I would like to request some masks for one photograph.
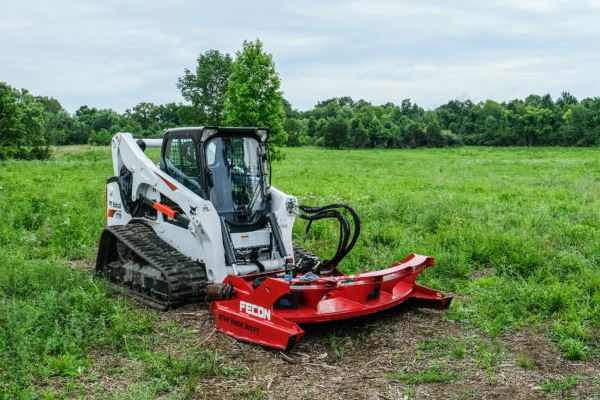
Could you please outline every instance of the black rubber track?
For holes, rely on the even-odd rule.
[[[135,298],[141,302],[153,308],[162,310],[188,303],[204,300],[207,278],[204,264],[192,260],[187,257],[163,241],[150,226],[142,223],[131,223],[127,225],[107,227],[102,234],[97,258],[96,267],[97,274],[110,280],[116,291]],[[121,243],[146,264],[161,272],[161,278],[146,275],[136,270],[126,270],[118,254],[117,243]]]

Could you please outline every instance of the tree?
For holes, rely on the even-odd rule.
[[[46,125],[46,131],[45,135],[47,144],[52,145],[62,145],[66,144],[69,136],[73,130],[73,119],[65,109],[52,113],[48,113],[48,119]]]
[[[323,136],[323,143],[325,147],[336,148],[341,148],[346,147],[348,140],[348,133],[349,129],[348,124],[345,120],[330,118],[326,124]]]
[[[413,120],[410,120],[407,124],[403,129],[403,135],[406,140],[408,145],[412,148],[422,147],[425,143],[426,139],[426,128],[422,122]]]
[[[25,134],[25,128],[22,122],[22,112],[18,102],[18,92],[7,84],[0,82],[0,159],[12,158],[18,153],[18,147],[22,141]]]
[[[108,145],[111,143],[112,137],[113,135],[106,129],[103,128],[98,131],[92,131],[89,138],[89,144],[93,145],[104,146]]]
[[[271,143],[282,147],[287,141],[287,135],[283,129],[283,123],[285,116],[283,105],[283,96],[280,90],[280,80],[275,68],[271,55],[264,52],[262,44],[258,39],[254,42],[244,41],[243,50],[236,53],[236,59],[225,97],[225,103],[223,113],[223,121],[225,125],[236,126],[252,126],[265,127],[270,130]]]
[[[25,129],[25,138],[24,145],[26,149],[22,148],[18,157],[25,159],[48,159],[50,156],[50,144],[46,142],[45,135],[46,131],[47,115],[42,104],[36,101],[34,97],[25,90],[22,90],[20,100],[23,111],[23,122]]]
[[[68,142],[70,144],[83,144],[87,143],[92,131],[92,124],[93,120],[98,112],[96,108],[83,105],[77,110],[76,110],[74,118],[76,122],[76,128],[73,133],[73,135],[69,137]]]
[[[46,143],[48,146],[53,145],[62,145],[66,144],[69,137],[72,133],[73,127],[73,119],[69,113],[63,108],[59,101],[53,98],[45,96],[36,96],[35,100],[42,104],[47,115],[46,119],[45,134],[44,134]]]
[[[425,138],[426,142],[425,145],[429,147],[442,147],[442,137],[441,132],[442,130],[438,120],[437,120],[435,112],[429,111],[425,113],[423,120],[425,127]]]
[[[152,103],[142,102],[137,105],[131,110],[126,110],[126,115],[140,124],[140,125],[143,130],[147,130],[157,122],[157,107]]]
[[[207,125],[221,125],[221,121],[224,105],[224,99],[228,86],[230,77],[233,70],[233,62],[230,54],[222,54],[216,50],[209,50],[204,54],[199,56],[197,60],[197,65],[195,74],[186,68],[184,71],[184,76],[178,79],[177,87],[181,90],[182,95],[186,100],[191,102],[194,110],[194,119],[196,124]]]
[[[45,137],[47,117],[43,104],[39,102],[25,89],[20,91],[0,82],[0,159],[10,158],[33,159],[45,159],[50,157],[50,149]]]
[[[563,91],[560,97],[556,100],[556,105],[562,108],[563,109],[567,109],[569,106],[577,104],[578,102],[577,98],[571,94],[567,91]]]
[[[530,106],[525,106],[525,112],[520,117],[523,124],[525,145],[530,146],[545,145],[548,136],[550,136],[551,130],[550,122],[553,114],[550,110],[543,108],[537,108]]]
[[[288,136],[287,145],[292,147],[306,145],[310,143],[310,139],[307,134],[307,130],[308,120],[304,120],[293,118],[287,118],[284,123],[284,129]]]
[[[102,109],[97,112],[92,120],[91,126],[93,131],[99,131],[105,129],[114,135],[119,129],[121,120],[121,116],[115,111],[111,109]]]
[[[167,104],[159,106],[159,111],[157,117],[159,122],[163,128],[167,128],[174,127],[181,125],[178,113],[180,106],[174,103],[167,103]]]

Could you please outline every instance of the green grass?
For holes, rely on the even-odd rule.
[[[417,384],[439,382],[449,382],[459,380],[459,374],[448,370],[448,368],[442,363],[421,369],[407,368],[407,370],[396,373],[390,373],[386,375],[393,380],[409,384]]]
[[[423,273],[420,282],[459,295],[445,316],[450,319],[467,322],[483,329],[494,339],[504,331],[520,328],[524,325],[544,326],[565,357],[581,360],[598,353],[600,310],[600,239],[600,153],[598,149],[558,148],[478,148],[399,150],[331,151],[314,148],[289,149],[286,161],[275,164],[274,185],[287,192],[295,193],[303,205],[319,205],[340,202],[352,204],[361,216],[362,228],[361,240],[340,267],[346,272],[383,268],[413,252],[435,257],[436,265]],[[312,228],[306,246],[313,248],[321,255],[331,255],[336,243],[337,226],[323,224]],[[296,240],[302,241],[303,227],[298,226]]]
[[[168,357],[155,349],[161,339],[155,332],[159,327],[155,313],[145,312],[131,301],[114,298],[104,281],[95,279],[92,271],[99,237],[104,225],[104,188],[106,179],[113,173],[108,149],[77,148],[64,152],[59,149],[56,161],[40,162],[9,161],[0,163],[0,209],[4,218],[0,228],[0,385],[0,399],[70,398],[82,379],[94,379],[89,370],[94,361],[91,352],[120,354],[121,358],[139,360],[144,367],[141,386],[122,389],[110,395],[103,393],[102,398],[155,398],[157,393],[179,393],[174,398],[184,398],[183,394],[194,391],[197,377],[206,375],[227,376],[241,372],[231,368],[217,353],[208,351],[192,352],[186,357]],[[57,387],[38,387],[52,385],[61,382]]]
[[[575,375],[565,375],[560,379],[552,380],[552,379],[542,382],[540,386],[543,390],[547,391],[553,394],[560,394],[573,388],[583,379],[581,376]]]
[[[517,362],[520,367],[526,370],[533,370],[535,369],[535,365],[534,361],[526,356],[524,352],[521,352],[521,353]]]
[[[417,356],[420,358],[438,358],[450,355],[458,359],[462,359],[465,355],[466,351],[466,345],[465,341],[459,340],[449,337],[438,339],[439,338],[426,339],[415,346],[418,351]]]
[[[342,360],[346,354],[346,350],[351,349],[355,344],[352,338],[348,336],[339,336],[335,334],[330,336],[330,344],[334,354],[338,359]]]
[[[339,267],[347,273],[384,268],[413,252],[433,256],[437,264],[420,275],[419,283],[458,295],[443,317],[483,329],[493,341],[502,333],[529,325],[546,334],[566,358],[583,359],[599,355],[600,309],[600,154],[598,149],[556,148],[481,148],[345,151],[304,148],[286,150],[287,158],[273,163],[273,185],[298,197],[301,204],[317,206],[340,202],[352,205],[362,218],[362,234],[356,247]],[[4,221],[0,226],[0,384],[8,383],[0,393],[0,398],[68,398],[68,390],[77,391],[80,379],[90,379],[89,370],[94,363],[94,351],[110,351],[143,364],[143,372],[130,387],[104,393],[101,397],[130,399],[155,397],[180,398],[194,390],[193,379],[206,373],[226,378],[229,364],[217,354],[198,349],[189,359],[180,355],[170,357],[156,347],[161,341],[155,314],[144,312],[131,302],[113,298],[104,283],[91,277],[98,240],[104,224],[105,180],[113,174],[108,148],[83,147],[56,149],[56,161],[40,162],[8,161],[0,163],[0,209]],[[312,228],[304,245],[323,257],[331,257],[337,245],[338,227],[320,220]],[[417,350],[437,358],[432,346],[439,346],[458,359],[465,353],[464,343],[424,341]],[[499,348],[481,346],[477,351],[481,364],[493,372],[503,354]],[[352,345],[337,337],[329,343],[340,360]],[[170,366],[181,373],[175,376],[157,374],[155,365]],[[300,220],[294,232],[296,242],[302,242],[305,225]],[[40,383],[57,378],[63,379],[60,387],[40,387]],[[210,364],[214,358],[213,369],[198,369],[191,363]],[[440,371],[411,371],[417,375]],[[155,162],[159,153],[150,149]],[[523,368],[528,368],[529,360],[523,359]],[[260,399],[261,392],[248,394]]]

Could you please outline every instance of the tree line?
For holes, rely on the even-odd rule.
[[[271,129],[271,141],[277,146],[298,146],[311,145],[332,148],[406,148],[472,145],[495,146],[595,146],[600,144],[600,98],[587,98],[580,101],[567,91],[555,100],[548,94],[542,96],[533,94],[522,100],[518,99],[501,103],[491,100],[475,103],[470,100],[452,100],[432,110],[426,110],[406,99],[397,104],[374,105],[364,100],[354,100],[350,97],[334,98],[319,102],[310,111],[297,111],[283,96],[272,56],[264,51],[259,39],[252,41],[244,41],[242,50],[233,57],[213,49],[199,56],[193,70],[186,69],[176,83],[186,103],[170,103],[162,105],[143,102],[121,114],[113,110],[82,106],[73,114],[66,111],[56,99],[33,95],[24,89],[18,90],[0,81],[0,158],[43,159],[50,157],[52,146],[78,144],[108,145],[115,132],[129,131],[136,137],[160,137],[166,129],[178,126],[202,125],[261,126]]]
[[[453,100],[432,110],[427,111],[405,98],[400,105],[387,103],[378,107],[362,100],[354,101],[349,97],[335,98],[318,103],[312,111],[300,112],[287,108],[287,116],[284,126],[289,136],[287,144],[293,146],[309,144],[338,148],[398,148],[439,147],[465,145],[494,146],[595,146],[600,144],[600,98],[589,98],[579,101],[567,91],[554,101],[549,94],[543,96],[531,95],[524,100],[517,99],[501,103],[491,100],[475,103],[470,100]]]
[[[51,146],[81,144],[108,145],[115,132],[122,131],[132,132],[139,137],[158,137],[164,129],[180,125],[181,121],[178,115],[179,106],[173,103],[164,105],[155,105],[151,103],[141,103],[122,114],[110,109],[99,109],[82,106],[72,115],[64,109],[57,99],[32,95],[26,90],[18,90],[0,81],[0,160],[13,158],[24,159],[46,159],[51,157]]]

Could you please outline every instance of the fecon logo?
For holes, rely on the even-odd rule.
[[[253,316],[270,321],[271,319],[271,310],[264,307],[249,303],[240,300],[240,311]]]

